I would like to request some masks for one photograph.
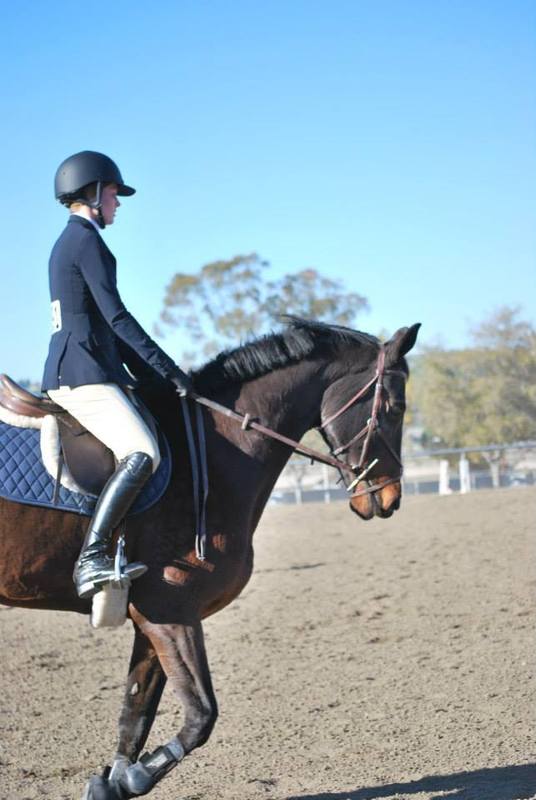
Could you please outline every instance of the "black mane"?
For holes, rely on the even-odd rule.
[[[371,335],[344,327],[287,316],[288,325],[281,333],[272,333],[233,349],[223,351],[193,374],[194,383],[198,391],[206,391],[215,390],[223,386],[255,379],[272,371],[300,361],[306,358],[312,358],[323,355],[332,355],[345,346],[358,344],[376,349],[379,345],[379,340]]]

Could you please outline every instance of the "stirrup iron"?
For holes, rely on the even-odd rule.
[[[111,571],[110,576],[94,583],[101,589],[108,584],[115,589],[129,589],[132,581],[142,576],[149,569],[146,565],[139,562],[128,563],[125,551],[125,538],[122,532],[118,539],[114,561],[113,571]]]
[[[129,588],[132,581],[143,575],[149,569],[146,565],[139,562],[128,563],[125,551],[125,540],[124,533],[121,533],[118,539],[114,561],[114,568],[113,577],[110,583],[114,588]]]
[[[123,589],[129,590],[132,581],[142,576],[147,571],[148,567],[140,562],[135,562],[128,564],[125,552],[125,541],[124,534],[121,534],[118,539],[115,556],[109,571],[96,578],[91,579],[79,587],[79,596],[83,598],[90,598],[103,589],[108,586],[118,590]]]

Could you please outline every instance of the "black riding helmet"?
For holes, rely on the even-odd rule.
[[[69,157],[61,163],[56,172],[54,185],[56,198],[63,204],[67,206],[74,202],[81,202],[99,211],[98,221],[101,228],[105,227],[100,211],[102,187],[107,184],[114,183],[118,186],[117,194],[121,196],[129,196],[134,194],[136,190],[125,184],[119,169],[113,160],[103,154],[92,151],[83,151]],[[88,186],[96,184],[95,199],[91,200],[86,197],[84,191]]]

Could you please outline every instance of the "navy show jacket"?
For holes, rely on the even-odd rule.
[[[68,386],[74,387],[86,384],[105,383],[131,385],[135,382],[123,364],[134,370],[138,377],[156,372],[163,378],[172,378],[178,367],[149,336],[124,306],[117,289],[115,258],[92,223],[79,215],[71,215],[68,224],[53,247],[49,264],[49,281],[53,315],[53,330],[43,376],[42,391]]]

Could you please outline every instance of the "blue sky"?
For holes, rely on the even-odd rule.
[[[533,2],[360,0],[244,2],[162,1],[151,4],[121,0],[84,4],[30,1],[2,4],[0,43],[2,79],[0,136],[3,184],[0,207],[3,222],[0,372],[39,380],[50,336],[47,256],[64,223],[65,212],[53,199],[52,182],[56,167],[67,155],[88,148],[111,154],[138,194],[125,200],[105,238],[118,259],[120,291],[128,307],[149,331],[158,316],[165,287],[175,271],[194,271],[209,261],[255,251],[270,262],[274,276],[311,266],[367,297],[372,310],[361,317],[359,327],[372,333],[422,321],[422,341],[465,347],[468,327],[502,304],[521,304],[526,318],[536,321],[535,181],[536,177],[536,6]],[[179,332],[161,342],[173,356],[187,343]]]

